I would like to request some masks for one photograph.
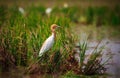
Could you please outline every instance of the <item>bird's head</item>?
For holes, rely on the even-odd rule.
[[[56,24],[52,24],[51,27],[51,31],[54,32],[57,28],[61,27]]]

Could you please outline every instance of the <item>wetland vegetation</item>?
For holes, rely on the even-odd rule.
[[[109,64],[108,63],[109,59],[111,59],[111,55],[109,55],[107,59],[103,61],[102,60],[104,46],[99,47],[99,43],[98,44],[91,53],[90,55],[86,55],[86,52],[88,48],[88,40],[97,40],[100,42],[103,38],[108,38],[118,40],[120,37],[120,31],[119,33],[120,27],[120,6],[118,5],[114,6],[112,9],[107,6],[92,7],[92,6],[87,7],[84,9],[80,7],[73,5],[75,6],[69,6],[67,3],[66,6],[55,6],[51,8],[51,12],[50,13],[46,13],[47,6],[41,5],[37,6],[33,5],[24,7],[21,7],[17,5],[15,5],[8,7],[4,5],[0,5],[0,72],[1,72],[0,76],[3,77],[8,78],[4,75],[8,73],[2,73],[5,72],[10,72],[10,77],[16,77],[16,75],[13,75],[11,72],[18,74],[19,72],[20,77],[27,77],[28,74],[30,78],[31,77],[46,77],[74,78],[81,78],[79,77],[90,78],[107,77],[106,72],[107,68],[104,66]],[[54,23],[55,23],[62,27],[57,32],[57,33],[55,45],[45,54],[44,55],[40,61],[36,62],[38,58],[38,53],[42,44],[46,38],[50,35],[51,35],[50,26],[50,25]],[[82,42],[78,41],[83,37],[78,35],[83,34],[81,33],[86,33],[90,36]],[[78,53],[76,49],[76,47],[79,51]],[[78,57],[80,58],[76,58],[76,53]],[[78,43],[78,45],[75,44]]]

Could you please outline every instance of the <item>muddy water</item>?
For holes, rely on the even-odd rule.
[[[86,56],[90,55],[94,49],[99,43],[98,50],[101,46],[105,46],[105,47],[102,52],[103,54],[102,58],[102,62],[105,62],[109,57],[110,55],[111,57],[111,58],[106,66],[107,69],[106,74],[107,72],[110,76],[107,78],[120,78],[120,41],[118,40],[119,41],[115,41],[107,39],[103,39],[100,43],[100,45],[99,42],[94,40],[92,41],[93,40],[89,41],[88,42],[88,48],[86,52]],[[77,55],[75,56],[78,61],[79,61],[78,58],[79,60],[79,56]],[[84,42],[85,39],[81,40],[80,39],[80,43]],[[77,50],[78,53],[81,51]],[[85,62],[87,61],[86,59]]]
[[[105,43],[105,49],[103,50],[104,54],[102,58],[103,58],[103,61],[107,59],[109,54],[110,55],[112,56],[112,57],[110,61],[109,60],[109,65],[105,67],[109,68],[107,70],[108,75],[109,74],[114,76],[109,77],[112,78],[120,78],[120,41],[112,41],[107,39],[103,39],[105,40],[102,40],[101,45],[100,43],[99,47],[104,45]],[[96,41],[91,41],[88,46],[89,46],[89,49],[87,50],[88,52],[87,51],[88,55],[91,51],[91,49],[92,51],[94,47],[97,46],[98,42]]]
[[[109,66],[108,73],[115,75],[114,76],[114,78],[120,78],[120,41],[111,41],[107,46],[109,50],[110,48],[111,53],[113,53],[112,64],[113,65]]]

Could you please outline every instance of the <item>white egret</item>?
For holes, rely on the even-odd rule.
[[[45,11],[48,16],[50,16],[51,12],[52,12],[52,8],[48,7],[50,8],[45,9],[47,10]]]
[[[21,7],[19,7],[19,12],[24,15],[25,13],[24,9]]]
[[[55,40],[56,34],[55,30],[59,27],[61,27],[55,24],[52,24],[51,27],[52,35],[47,39],[46,39],[41,48],[39,52],[39,57],[40,57],[53,46]]]

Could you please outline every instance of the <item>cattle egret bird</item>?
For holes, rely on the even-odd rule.
[[[19,7],[19,11],[21,14],[25,14],[25,12],[23,8],[21,7]]]
[[[48,16],[50,16],[51,11],[52,13],[52,8],[48,7],[50,8],[45,9],[47,10],[45,11]]]
[[[52,24],[51,27],[52,35],[47,39],[46,40],[43,44],[39,52],[39,57],[40,57],[53,46],[55,39],[56,35],[55,30],[59,27],[61,27],[55,24]]]
[[[68,4],[66,3],[65,2],[63,6],[65,7],[63,8],[68,8]]]

